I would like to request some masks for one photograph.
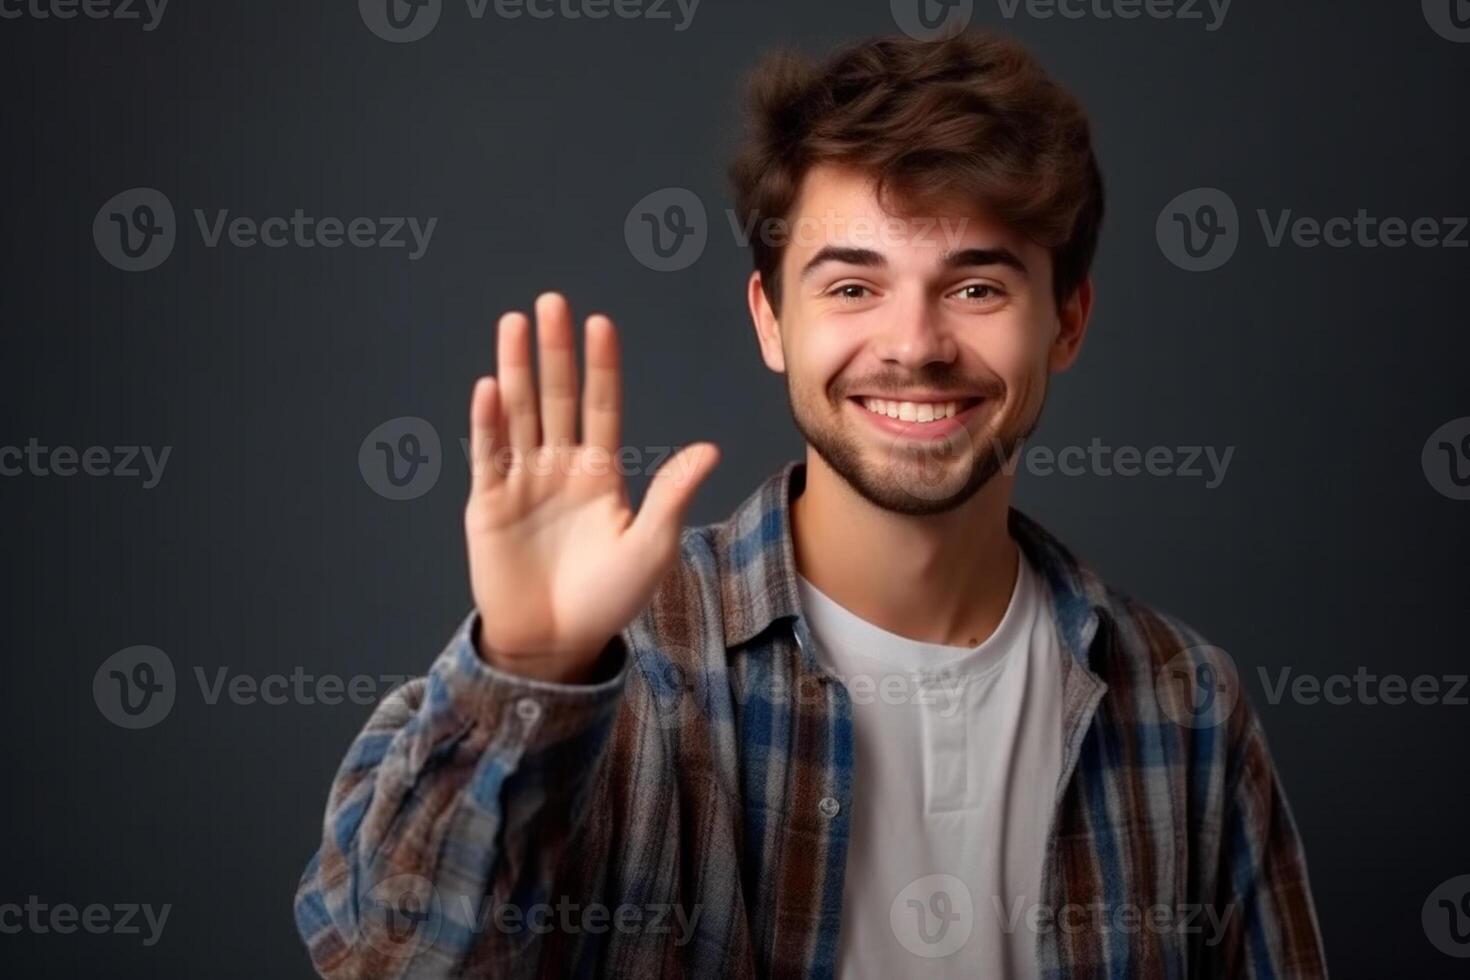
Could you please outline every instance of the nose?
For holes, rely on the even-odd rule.
[[[900,302],[889,305],[887,317],[875,342],[875,353],[884,362],[915,370],[932,363],[952,363],[957,357],[958,345],[942,322],[940,314],[923,295],[912,295]]]

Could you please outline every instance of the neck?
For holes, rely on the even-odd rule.
[[[1019,550],[1008,532],[1008,516],[1013,477],[999,472],[964,504],[942,514],[914,516],[883,510],[859,495],[808,446],[804,491],[791,504],[792,537],[798,571],[815,587],[858,616],[883,629],[914,640],[956,646],[977,646],[996,630],[1009,604],[1018,572]]]

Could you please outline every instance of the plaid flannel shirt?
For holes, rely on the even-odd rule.
[[[788,508],[805,476],[794,462],[770,478],[725,522],[684,531],[679,559],[640,616],[608,645],[613,678],[584,686],[545,684],[498,673],[475,655],[473,614],[428,671],[384,700],[350,749],[331,787],[321,847],[305,869],[296,898],[296,922],[317,971],[326,978],[472,976],[831,977],[835,970],[855,768],[850,693],[818,665],[799,603]],[[1243,699],[1208,725],[1170,711],[1165,677],[1178,669],[1224,691],[1223,665],[1191,628],[1106,587],[1039,526],[1013,509],[1010,532],[1044,580],[1062,644],[1063,759],[1042,878],[1042,915],[1032,920],[1041,975],[1048,978],[1323,977],[1326,968],[1301,845],[1259,723]],[[999,914],[977,895],[973,915]]]

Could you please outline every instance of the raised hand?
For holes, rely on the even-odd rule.
[[[616,465],[621,426],[621,368],[616,328],[609,318],[595,314],[586,321],[586,385],[580,401],[581,441],[577,438],[579,399],[572,311],[562,296],[548,292],[535,301],[540,390],[532,376],[531,321],[523,313],[507,313],[499,321],[497,344],[498,377],[482,377],[475,386],[471,406],[471,486],[465,522],[472,590],[481,621],[477,644],[481,657],[497,668],[535,679],[562,682],[586,681],[606,643],[637,616],[676,557],[684,517],[696,489],[718,461],[718,449],[711,443],[694,443],[669,459],[655,475],[636,516],[629,505],[626,484]]]

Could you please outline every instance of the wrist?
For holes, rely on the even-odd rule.
[[[619,654],[624,644],[617,634],[596,649],[548,654],[526,653],[508,653],[487,642],[482,630],[482,620],[477,616],[472,635],[472,643],[479,659],[497,671],[519,677],[549,683],[572,685],[590,685],[602,682],[615,675],[622,665]]]

